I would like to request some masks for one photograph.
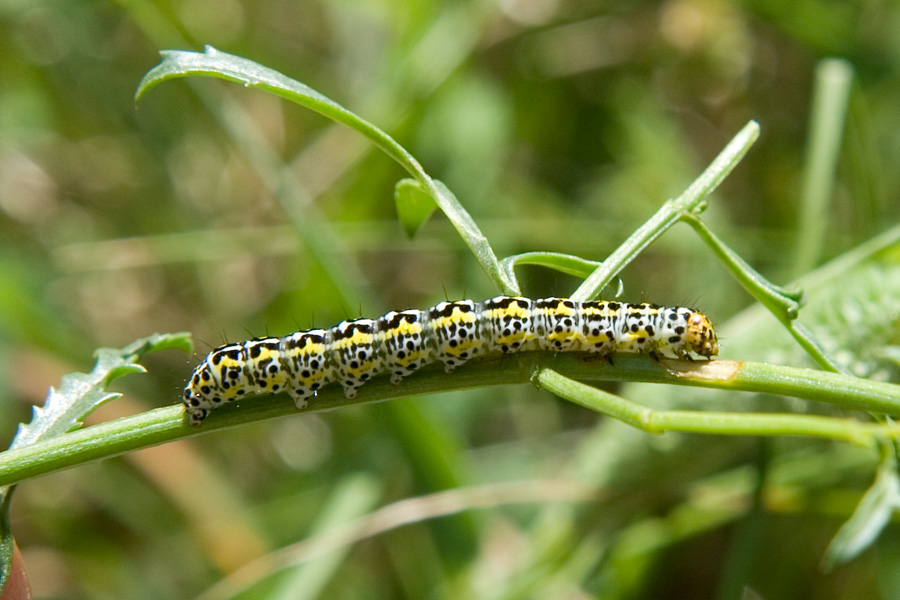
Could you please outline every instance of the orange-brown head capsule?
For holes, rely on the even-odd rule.
[[[717,337],[712,325],[708,318],[704,314],[695,311],[689,315],[686,327],[685,339],[691,351],[701,356],[709,358],[717,355],[719,350]]]

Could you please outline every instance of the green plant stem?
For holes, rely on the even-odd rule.
[[[641,381],[777,394],[900,416],[900,387],[821,371],[733,361],[692,362],[671,360],[659,362],[642,355],[615,355],[613,363],[594,355],[532,352],[474,360],[448,377],[440,365],[431,365],[398,385],[392,385],[384,378],[376,378],[361,390],[358,398],[347,400],[338,386],[326,387],[303,414],[399,398],[497,385],[528,383],[537,375],[540,384],[575,402],[616,417],[649,431],[672,430],[741,435],[806,435],[863,443],[880,436],[900,437],[900,428],[833,418],[777,414],[762,415],[676,411],[658,413],[647,421],[647,409],[574,381],[567,382],[562,394],[551,385],[564,386],[552,377],[584,380]],[[167,407],[97,425],[0,454],[0,486],[7,486],[24,480],[166,442],[298,413],[289,397],[282,395],[247,400],[221,407],[199,429],[188,426],[180,406]],[[544,370],[553,368],[548,376]]]
[[[798,316],[799,309],[803,299],[803,292],[799,289],[788,289],[771,283],[760,274],[714,234],[699,217],[692,214],[684,214],[679,219],[690,225],[699,238],[714,252],[737,280],[751,295],[771,312],[783,323],[787,324]]]
[[[759,136],[759,125],[754,121],[750,121],[729,143],[702,174],[676,199],[667,201],[659,210],[607,258],[603,262],[581,285],[571,296],[572,300],[583,301],[592,299],[630,262],[650,244],[679,220],[682,215],[701,212],[705,207],[707,198],[736,166]]]
[[[674,410],[658,411],[636,404],[618,396],[572,380],[550,369],[543,369],[535,376],[535,382],[545,389],[585,407],[613,417],[649,433],[659,433],[670,431],[728,435],[803,436],[817,437],[846,441],[865,446],[874,446],[876,440],[882,437],[895,437],[900,435],[900,425],[884,425],[822,416],[757,413],[736,413]]]
[[[683,214],[680,219],[690,225],[698,236],[711,248],[746,290],[773,314],[785,327],[795,339],[822,368],[831,372],[848,374],[824,349],[809,329],[796,321],[803,297],[803,292],[799,289],[788,289],[775,285],[768,281],[718,238],[705,224],[701,219],[691,214]]]
[[[552,252],[535,252],[523,253],[507,257],[501,260],[501,266],[509,279],[516,279],[514,268],[520,265],[530,265],[541,266],[577,277],[586,278],[603,263],[567,254]]]

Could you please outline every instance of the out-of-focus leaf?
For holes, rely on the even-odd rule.
[[[827,548],[822,563],[823,569],[827,571],[834,567],[850,561],[870,546],[877,538],[890,519],[894,511],[900,504],[900,480],[896,468],[896,461],[892,454],[880,465],[875,481],[863,497],[853,515],[840,529]]]

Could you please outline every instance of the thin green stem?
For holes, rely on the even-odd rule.
[[[679,219],[692,227],[698,236],[719,258],[743,287],[782,322],[786,324],[797,317],[803,298],[803,292],[799,289],[788,289],[774,284],[770,282],[760,274],[712,232],[700,218],[692,214],[684,214]]]
[[[893,415],[900,415],[900,386],[814,370],[730,361],[693,362],[672,360],[655,361],[643,355],[615,355],[615,364],[594,355],[529,352],[473,361],[448,377],[439,365],[431,365],[399,385],[391,385],[384,377],[368,382],[355,400],[346,399],[338,386],[326,387],[303,414],[400,398],[498,385],[528,383],[537,375],[539,384],[573,401],[607,413],[648,431],[672,430],[741,435],[807,435],[863,443],[880,436],[898,437],[897,426],[878,425],[831,418],[794,415],[762,415],[673,411],[659,415],[623,399],[608,395],[572,380],[643,381],[785,395]],[[167,407],[72,432],[0,454],[0,487],[46,474],[171,441],[298,413],[289,397],[282,395],[246,400],[217,409],[200,429],[189,427],[180,406]],[[548,368],[575,392],[560,393],[545,373]]]
[[[528,265],[541,266],[577,277],[586,278],[598,268],[603,263],[567,254],[552,252],[535,252],[523,253],[507,257],[501,260],[501,266],[507,277],[512,280],[516,280],[515,268],[520,265]]]
[[[702,174],[676,199],[667,201],[659,210],[607,258],[603,262],[582,284],[571,296],[572,300],[581,301],[592,299],[603,290],[618,273],[650,244],[678,221],[681,216],[685,214],[702,212],[705,207],[707,198],[737,165],[758,137],[759,133],[759,125],[754,121],[750,121],[730,142]]]
[[[900,436],[900,425],[885,425],[874,423],[865,423],[853,420],[818,416],[758,413],[737,413],[675,410],[657,411],[634,403],[615,395],[575,381],[550,369],[542,369],[535,377],[535,383],[551,392],[585,407],[610,416],[649,433],[659,433],[670,431],[728,435],[783,436],[807,436],[846,441],[865,446],[873,446],[878,438]]]
[[[680,219],[690,225],[698,236],[711,248],[746,290],[773,314],[788,330],[796,340],[823,369],[833,372],[842,372],[849,375],[824,349],[807,328],[795,320],[798,316],[803,296],[802,290],[796,289],[791,290],[772,284],[748,264],[712,232],[701,219],[691,214],[683,214]]]
[[[793,321],[785,324],[788,330],[794,338],[819,365],[822,368],[834,373],[840,373],[846,375],[850,375],[849,371],[830,356],[808,327],[796,321]]]

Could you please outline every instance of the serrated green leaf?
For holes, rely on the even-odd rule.
[[[72,373],[63,376],[59,388],[51,388],[43,407],[33,407],[33,419],[29,424],[21,424],[10,448],[19,448],[41,440],[58,436],[80,427],[83,419],[101,404],[120,397],[119,393],[105,391],[106,386],[114,380],[131,373],[147,372],[137,361],[149,352],[173,348],[192,351],[192,343],[189,333],[155,334],[139,340],[121,349],[102,348],[96,352],[97,360],[92,373]],[[13,557],[14,541],[9,522],[9,508],[11,496],[15,485],[0,491],[0,590],[4,589],[8,580]]]
[[[433,198],[421,186],[416,180],[406,178],[396,182],[394,198],[398,216],[409,238],[413,238],[420,227],[425,223],[437,206]]]
[[[178,332],[176,333],[153,334],[135,341],[121,350],[121,354],[136,354],[139,358],[148,353],[169,349],[175,349],[190,353],[193,351],[193,344],[190,332]]]
[[[117,366],[110,369],[105,380],[105,384],[108,385],[119,378],[129,374],[142,373],[146,373],[146,369],[142,366],[137,364],[126,364]]]
[[[900,481],[893,456],[889,455],[880,466],[874,483],[865,494],[851,517],[839,530],[827,548],[822,563],[823,570],[827,571],[834,567],[850,561],[866,549],[873,543],[890,520],[894,510],[900,507]]]
[[[132,373],[146,372],[144,368],[135,362],[149,352],[172,348],[190,351],[192,347],[188,333],[174,334],[155,334],[139,340],[121,349],[101,348],[96,353],[97,361],[91,373],[72,373],[63,376],[59,389],[52,387],[43,407],[34,407],[34,417],[30,423],[21,425],[10,448],[16,448],[33,443],[39,440],[64,434],[81,426],[82,419],[103,403],[116,398],[121,395],[105,391],[105,387],[117,378]]]

